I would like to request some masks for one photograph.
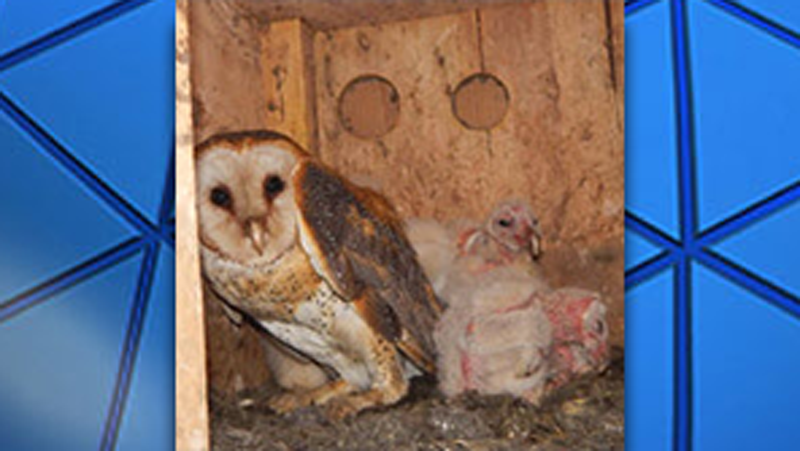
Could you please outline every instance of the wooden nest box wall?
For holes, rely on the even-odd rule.
[[[452,2],[413,0],[390,2],[201,0],[178,3],[178,86],[179,208],[189,210],[194,204],[191,146],[222,131],[268,128],[287,134],[345,175],[379,186],[403,215],[447,219],[484,217],[499,201],[512,198],[528,201],[540,218],[544,235],[543,265],[554,286],[573,285],[600,291],[609,304],[613,343],[623,344],[624,103],[623,0],[502,2],[493,0]],[[269,377],[254,330],[228,322],[216,302],[200,301],[197,275],[185,281],[186,266],[179,266],[179,321],[205,313],[208,374],[211,389],[228,393],[264,383]],[[195,213],[184,211],[186,229],[179,230],[179,249],[185,244],[189,257],[196,259]],[[202,350],[194,343],[195,354],[185,354],[186,358],[202,359]],[[197,340],[202,346],[202,327],[195,321]],[[198,262],[185,260],[194,269]]]

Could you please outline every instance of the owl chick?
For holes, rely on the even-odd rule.
[[[402,223],[387,200],[372,190],[352,184],[316,160],[285,136],[263,130],[216,135],[198,146],[196,155],[199,231],[203,273],[211,288],[227,303],[252,318],[283,345],[332,374],[331,380],[314,389],[287,393],[270,401],[272,409],[283,413],[308,405],[324,405],[330,415],[339,418],[373,406],[393,404],[404,396],[408,388],[409,367],[432,373],[434,350],[432,331],[442,309],[428,282],[403,231]]]
[[[537,260],[541,254],[541,232],[538,220],[528,205],[518,201],[506,201],[497,206],[482,225],[477,227],[462,227],[459,232],[457,242],[458,254],[478,257],[482,263],[474,270],[488,270],[498,267],[517,267],[529,273],[534,279],[538,290],[548,290],[549,287],[545,280],[543,271]]]
[[[458,258],[444,291],[449,307],[443,314],[434,334],[438,351],[439,385],[444,395],[451,396],[470,390],[483,394],[510,394],[537,404],[543,393],[550,371],[546,357],[551,346],[552,326],[540,305],[535,301],[536,283],[529,274],[516,267],[497,267],[485,270],[481,259],[474,256]]]
[[[548,389],[555,389],[584,374],[601,371],[608,365],[610,356],[608,344],[609,330],[606,318],[607,309],[597,293],[575,288],[563,288],[540,296],[540,301],[544,311],[553,327],[553,345],[548,357],[550,364],[550,373],[548,377]]]
[[[479,257],[487,269],[499,266],[518,265],[529,270],[533,275],[542,276],[541,269],[535,260],[539,257],[541,249],[541,233],[537,219],[528,205],[518,201],[506,201],[497,206],[482,225],[469,220],[461,219],[445,223],[425,218],[412,218],[408,220],[406,226],[409,239],[416,251],[422,266],[437,293],[442,290],[458,256],[469,255]]]

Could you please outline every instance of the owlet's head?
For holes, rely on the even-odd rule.
[[[297,208],[294,195],[293,173],[300,160],[306,156],[305,152],[287,138],[270,131],[232,133],[214,136],[198,146],[196,156],[198,213],[201,247],[225,259],[241,264],[255,264],[272,261],[294,244],[296,237]]]
[[[524,251],[530,254],[533,259],[539,258],[541,251],[541,232],[538,220],[531,209],[526,203],[518,201],[505,201],[492,212],[486,226],[487,233],[513,253],[518,253]]]

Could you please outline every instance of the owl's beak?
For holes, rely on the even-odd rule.
[[[538,259],[542,253],[541,244],[541,230],[537,224],[533,224],[531,228],[531,233],[529,247],[530,245],[530,252],[533,258],[534,259]]]
[[[537,233],[533,233],[531,237],[530,242],[530,251],[533,258],[536,259],[541,255],[541,241],[540,237]]]
[[[256,219],[251,219],[246,222],[245,229],[247,235],[259,255],[263,254],[264,248],[264,244],[263,240],[264,234],[264,228],[261,221]]]

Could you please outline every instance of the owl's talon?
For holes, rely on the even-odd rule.
[[[271,397],[267,402],[268,407],[272,410],[281,415],[286,414],[307,406],[311,404],[311,400],[303,394],[285,392]]]
[[[362,409],[354,403],[350,398],[343,397],[337,398],[330,401],[322,407],[326,416],[332,421],[339,421],[353,416],[359,412]]]

